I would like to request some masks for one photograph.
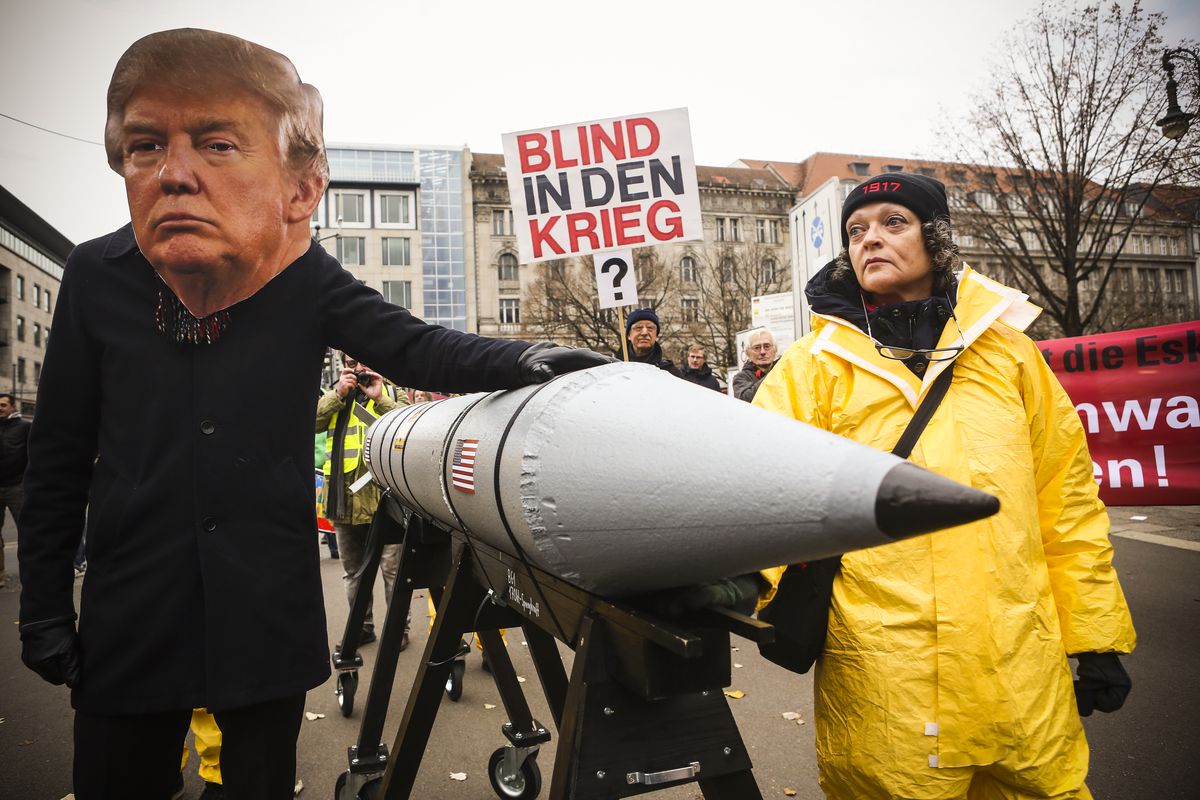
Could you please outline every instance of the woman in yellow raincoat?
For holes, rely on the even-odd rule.
[[[805,288],[814,315],[813,332],[789,348],[753,399],[756,404],[883,450],[891,450],[936,376],[953,363],[952,385],[912,452],[914,463],[1000,497],[1001,512],[983,521],[846,555],[834,587],[826,646],[816,670],[816,731],[821,786],[832,798],[1087,798],[1088,751],[1079,715],[1118,709],[1131,685],[1117,654],[1131,652],[1136,637],[1111,560],[1107,513],[1098,496],[1083,430],[1071,402],[1024,330],[1040,311],[1021,294],[963,266],[951,238],[945,188],[933,178],[905,173],[880,175],[855,187],[842,209],[843,252]],[[1080,680],[1075,686],[1068,656],[1078,657]],[[763,572],[773,588],[783,571]]]

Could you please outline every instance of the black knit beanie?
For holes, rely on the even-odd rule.
[[[651,321],[660,332],[661,328],[659,319],[655,311],[651,308],[639,308],[629,314],[626,320],[625,332],[627,337],[632,327],[636,322],[646,320]]]
[[[913,211],[923,223],[939,218],[950,219],[946,190],[944,184],[934,178],[914,173],[884,173],[860,183],[846,196],[841,215],[841,240],[844,247],[848,247],[849,237],[846,227],[847,220],[857,208],[876,202],[893,202]]]

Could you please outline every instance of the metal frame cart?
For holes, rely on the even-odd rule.
[[[707,800],[761,800],[749,757],[722,689],[731,683],[730,633],[765,643],[774,638],[771,626],[728,610],[702,612],[679,622],[665,621],[633,606],[589,593],[526,562],[404,507],[389,492],[384,494],[371,527],[368,558],[342,643],[333,656],[343,714],[351,714],[361,659],[356,653],[363,614],[384,544],[403,543],[394,598],[386,618],[358,739],[348,752],[349,769],[338,778],[334,800],[406,800],[410,797],[429,735],[465,636],[478,632],[507,716],[501,731],[508,743],[490,755],[488,777],[498,798],[526,800],[539,796],[543,780],[537,764],[538,749],[552,740],[548,726],[533,718],[499,630],[521,626],[559,736],[548,796],[551,800],[595,800],[630,797],[695,781]],[[429,588],[439,608],[391,750],[381,740],[408,604],[413,589]],[[569,676],[555,640],[575,650]]]

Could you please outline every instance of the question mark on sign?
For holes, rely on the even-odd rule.
[[[610,267],[616,267],[613,283],[614,290],[620,286],[629,269],[627,262],[624,259],[613,257],[603,263],[601,270],[602,273],[607,274]],[[623,292],[619,291],[614,291],[614,299],[619,300],[623,300]]]

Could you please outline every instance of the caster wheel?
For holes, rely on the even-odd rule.
[[[499,798],[511,800],[532,800],[540,793],[542,780],[536,761],[536,754],[527,758],[516,775],[506,775],[504,771],[504,758],[506,748],[499,748],[489,758],[488,775],[493,790]]]
[[[337,701],[343,717],[350,717],[353,712],[358,679],[356,671],[338,673],[336,688]]]
[[[461,698],[463,689],[463,679],[466,665],[465,660],[459,659],[453,662],[451,666],[451,670],[446,683],[445,690],[450,700],[457,702]]]
[[[353,797],[345,793],[350,772],[344,772],[339,775],[335,784],[334,800],[376,800],[379,796],[379,788],[382,778],[372,778],[365,783]]]

